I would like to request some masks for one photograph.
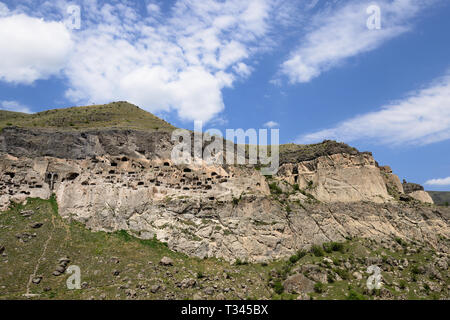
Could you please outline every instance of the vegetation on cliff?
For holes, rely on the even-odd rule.
[[[379,244],[369,240],[349,239],[344,243],[326,243],[320,246],[313,246],[310,251],[300,251],[287,259],[261,264],[253,264],[241,261],[231,264],[218,259],[197,259],[169,250],[166,245],[156,240],[140,240],[123,231],[110,234],[103,232],[91,232],[78,223],[64,220],[59,216],[56,202],[54,198],[47,201],[39,199],[29,199],[26,205],[13,205],[9,211],[0,214],[0,299],[22,299],[26,297],[34,299],[297,299],[437,299],[449,297],[448,258],[440,253],[416,243],[401,240]],[[369,265],[377,265],[382,269],[383,287],[379,290],[368,290],[366,284],[369,274],[365,273]],[[66,284],[69,275],[65,271],[69,265],[78,265],[81,271],[81,290],[68,290]]]

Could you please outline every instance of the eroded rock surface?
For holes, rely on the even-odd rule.
[[[428,193],[424,191],[424,187],[418,184],[414,183],[409,183],[405,181],[403,183],[403,188],[405,193],[414,199],[426,203],[433,204],[434,202],[432,198]]]
[[[296,163],[290,163],[282,165],[278,173],[278,177],[292,185],[297,184],[300,189],[305,189],[317,199],[326,202],[346,202],[371,201],[380,203],[391,199],[386,188],[386,184],[374,159],[370,154],[365,153],[363,154],[335,154],[327,156],[322,156],[313,160]]]
[[[0,210],[5,210],[11,201],[21,202],[30,197],[48,198],[55,193],[61,216],[84,223],[91,229],[108,231],[127,230],[143,239],[156,238],[167,243],[171,249],[200,257],[220,257],[228,260],[265,261],[288,256],[300,249],[309,247],[314,243],[343,240],[349,237],[362,237],[383,241],[389,238],[401,238],[425,242],[436,248],[440,246],[439,237],[450,238],[448,209],[421,205],[417,202],[403,203],[395,201],[388,189],[394,186],[402,193],[398,178],[385,167],[380,169],[370,153],[342,153],[322,152],[314,159],[290,156],[284,157],[278,174],[269,180],[251,166],[206,165],[175,166],[170,159],[172,145],[169,134],[156,132],[151,133],[115,130],[59,133],[15,129],[5,129],[0,136],[1,153],[0,160]],[[274,182],[280,185],[282,195],[272,195],[269,185]],[[298,159],[294,164],[285,159]]]

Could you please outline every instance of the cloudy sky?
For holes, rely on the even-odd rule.
[[[152,0],[120,1],[84,0],[72,1],[18,0],[10,1],[0,0],[0,109],[31,113],[58,107],[106,103],[126,99],[180,127],[193,128],[193,120],[203,120],[206,128],[216,128],[223,131],[227,128],[280,128],[281,142],[311,143],[329,139],[346,142],[362,150],[372,151],[380,164],[389,164],[401,178],[424,184],[428,190],[450,190],[450,42],[447,35],[450,30],[450,4],[448,0],[381,0],[377,1],[345,0],[264,0],[234,1],[192,0],[162,1]]]

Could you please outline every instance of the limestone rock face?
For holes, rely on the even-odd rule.
[[[393,173],[391,168],[388,166],[382,166],[384,167],[380,167],[381,174],[385,181],[387,189],[388,189],[388,193],[392,194],[399,193],[401,194],[405,192],[404,191],[403,186],[398,176]]]
[[[405,181],[403,183],[403,187],[406,194],[414,199],[425,203],[434,204],[434,202],[432,198],[428,193],[424,191],[424,187],[418,184],[414,183],[409,183]]]
[[[434,202],[430,195],[427,192],[420,190],[419,191],[415,191],[408,194],[410,196],[417,200],[425,203],[434,204]]]
[[[38,160],[26,159],[21,159],[8,155],[4,155],[0,161],[0,210],[6,210],[10,202],[15,202],[20,203],[31,197],[38,198],[48,199],[51,195],[49,184],[45,182],[46,163]]]
[[[434,247],[439,246],[440,237],[450,238],[449,221],[450,209],[421,206],[415,201],[406,203],[396,202],[388,193],[383,173],[370,154],[357,152],[321,155],[317,158],[292,163],[284,162],[277,175],[269,179],[250,166],[209,165],[200,161],[194,165],[174,165],[170,158],[172,143],[167,133],[138,133],[118,131],[56,133],[56,134],[8,129],[0,134],[0,211],[5,210],[11,201],[20,202],[30,197],[48,198],[55,193],[61,216],[81,222],[93,230],[112,231],[125,230],[142,239],[156,238],[167,243],[170,248],[194,256],[258,262],[287,257],[301,249],[309,248],[312,244],[333,241],[343,241],[348,237],[363,237],[381,241],[397,237],[425,242]],[[279,196],[272,195],[269,184],[272,180],[286,185]],[[298,191],[294,191],[293,185],[298,185]],[[311,201],[310,195],[320,201]]]
[[[292,185],[297,184],[300,189],[305,189],[317,199],[326,202],[346,202],[371,201],[381,203],[391,199],[387,191],[385,183],[373,157],[369,154],[358,154],[354,155],[346,154],[335,154],[328,156],[323,156],[313,160],[296,163],[291,163],[282,165],[278,173],[278,177]]]

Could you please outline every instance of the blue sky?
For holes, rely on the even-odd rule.
[[[391,166],[401,179],[424,184],[427,190],[450,190],[450,44],[448,36],[450,29],[450,2],[443,0],[389,0],[375,1],[304,0],[198,1],[188,0],[166,1],[65,1],[0,0],[0,108],[28,112],[36,112],[52,108],[127,100],[162,117],[177,126],[191,129],[195,119],[203,120],[207,129],[279,127],[281,143],[310,143],[330,139],[346,142],[362,150],[372,151],[379,164]],[[67,8],[75,4],[81,8],[81,29],[74,29]],[[367,21],[377,14],[366,9],[374,5],[379,8],[380,29],[368,28]]]

